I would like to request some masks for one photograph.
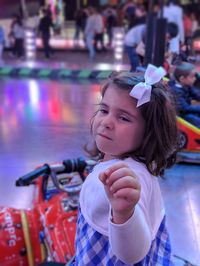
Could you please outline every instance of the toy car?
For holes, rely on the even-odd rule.
[[[179,145],[180,151],[178,154],[178,162],[198,163],[200,163],[200,129],[196,127],[182,118],[181,117],[177,117],[178,129],[179,127],[180,134]]]

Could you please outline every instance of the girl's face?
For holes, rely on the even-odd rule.
[[[104,159],[105,160],[111,159],[119,156],[125,153],[134,151],[141,145],[144,134],[145,128],[145,122],[138,108],[136,108],[136,100],[129,95],[128,92],[123,90],[116,87],[108,87],[101,102],[97,113],[94,119],[92,131],[97,146],[100,151],[105,154]]]

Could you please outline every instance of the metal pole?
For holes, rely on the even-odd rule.
[[[163,18],[163,11],[164,1],[162,0],[160,0],[160,18]]]
[[[166,33],[167,21],[164,17],[163,19],[163,0],[160,0],[160,17],[156,19],[156,23],[155,28],[156,26],[155,43],[153,55],[153,64],[157,66],[163,66],[165,58],[165,45]]]
[[[149,1],[149,6],[147,18],[146,27],[146,35],[145,46],[145,50],[144,65],[147,66],[148,64],[152,62],[153,47],[154,43],[154,22],[153,7],[154,1],[152,0]]]

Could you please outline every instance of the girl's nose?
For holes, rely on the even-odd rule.
[[[112,129],[114,125],[114,121],[112,116],[109,114],[105,116],[102,121],[102,124],[104,127]]]

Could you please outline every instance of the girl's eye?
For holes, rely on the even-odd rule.
[[[108,112],[106,109],[102,108],[101,109],[100,107],[99,112],[103,114],[107,114]]]
[[[126,122],[130,122],[130,118],[129,120],[128,118],[124,116],[120,116],[119,119]]]

